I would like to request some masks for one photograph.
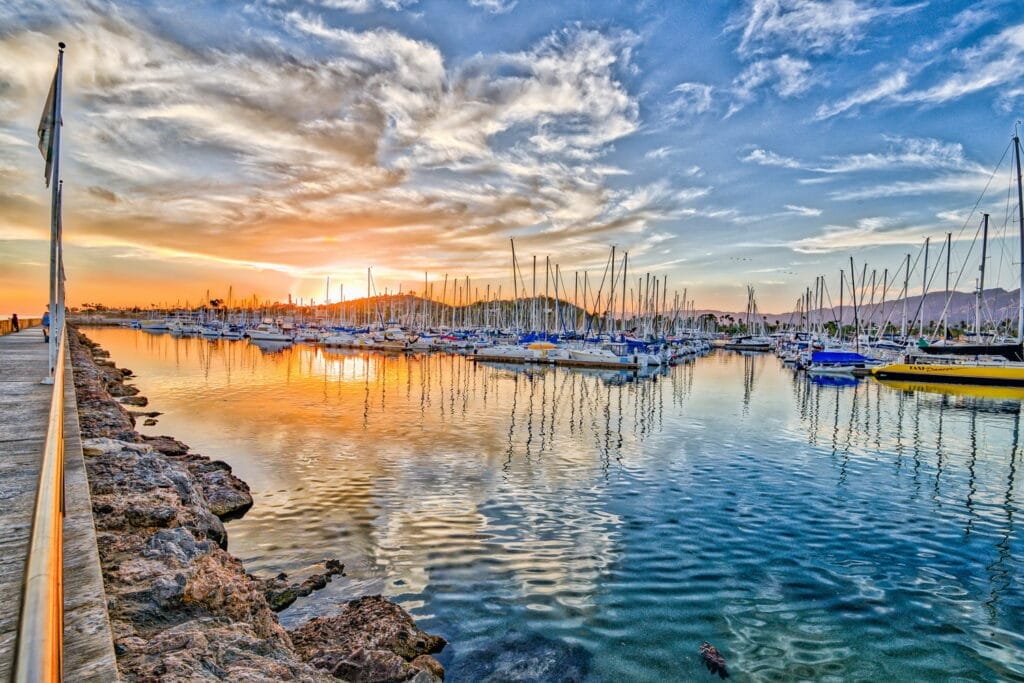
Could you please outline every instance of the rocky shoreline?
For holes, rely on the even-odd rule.
[[[369,596],[348,602],[337,616],[318,617],[288,632],[281,626],[275,613],[343,574],[344,565],[332,558],[299,573],[301,577],[258,578],[246,573],[241,561],[227,552],[227,534],[222,521],[243,515],[253,504],[248,486],[233,474],[229,464],[189,452],[188,446],[170,437],[148,437],[135,432],[135,416],[154,418],[152,413],[130,413],[124,405],[145,406],[147,402],[126,380],[132,371],[117,368],[102,349],[75,330],[69,330],[75,385],[102,572],[119,672],[128,681],[323,681],[440,683],[445,670],[431,655],[446,647],[443,639],[418,630],[410,614],[380,596]]]

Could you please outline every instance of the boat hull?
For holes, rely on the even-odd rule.
[[[897,363],[874,369],[872,375],[879,379],[904,380],[913,380],[932,383],[947,383],[986,386],[1024,386],[1024,367],[984,366],[969,366],[938,364],[909,364]]]

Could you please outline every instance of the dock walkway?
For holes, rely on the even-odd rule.
[[[39,328],[33,328],[0,337],[0,597],[0,681],[10,680],[12,669],[26,555],[53,385],[40,384],[47,373],[47,348]],[[117,681],[118,676],[101,575],[88,485],[83,458],[71,362],[68,355],[64,389],[65,415],[65,501],[67,514],[64,523],[64,591],[65,595],[64,678],[69,681]]]

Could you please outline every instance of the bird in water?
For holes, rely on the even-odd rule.
[[[717,648],[705,641],[701,644],[699,649],[701,657],[705,665],[712,674],[717,674],[720,678],[725,679],[729,677],[724,658]]]

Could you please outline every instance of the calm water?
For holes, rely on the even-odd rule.
[[[205,455],[226,460],[252,486],[256,504],[244,519],[229,524],[231,550],[254,572],[290,571],[331,556],[346,562],[349,575],[282,614],[286,625],[337,609],[339,601],[364,593],[385,593],[409,609],[422,627],[452,642],[441,658],[451,681],[515,680],[658,681],[711,680],[695,653],[704,639],[723,650],[735,680],[1024,680],[1024,584],[1022,580],[1020,402],[897,390],[867,381],[851,387],[811,384],[768,357],[719,352],[652,378],[631,381],[617,374],[475,365],[456,355],[394,356],[299,347],[268,354],[245,342],[213,342],[117,329],[95,329],[88,334],[139,375],[136,383],[163,417],[148,432],[174,435]]]

